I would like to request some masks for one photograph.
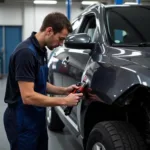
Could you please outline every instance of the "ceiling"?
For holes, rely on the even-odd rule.
[[[0,0],[0,3],[13,3],[11,2],[16,3],[14,2],[21,3],[33,3],[34,0]],[[108,4],[111,4],[115,2],[115,0],[85,0],[88,1],[97,1]],[[136,0],[122,0],[125,2],[136,2]],[[149,3],[150,3],[150,0],[141,0],[142,3],[146,3],[144,2]],[[82,3],[80,2],[84,0],[82,0],[72,0],[72,2],[77,2]],[[64,2],[64,3],[68,0],[56,0],[59,2]]]
[[[24,2],[27,3],[35,1],[33,0],[0,0],[0,2]],[[103,2],[106,1],[104,2],[111,1],[112,2],[114,0],[85,0],[88,1],[96,1]],[[80,2],[84,0],[82,0],[72,0],[72,2]],[[66,2],[68,0],[56,0],[59,2]]]

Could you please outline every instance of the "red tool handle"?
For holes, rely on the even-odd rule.
[[[74,90],[72,93],[83,93],[84,89],[86,85],[84,82],[79,88]],[[64,109],[65,115],[70,115],[71,112],[73,107],[71,106],[72,107],[69,106]],[[77,84],[77,86],[78,86],[78,85]]]

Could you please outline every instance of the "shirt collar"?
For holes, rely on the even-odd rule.
[[[30,36],[33,43],[39,52],[40,51],[42,53],[46,53],[47,51],[48,50],[44,47],[45,48],[41,48],[39,43],[35,36],[36,32],[32,32],[31,36]]]

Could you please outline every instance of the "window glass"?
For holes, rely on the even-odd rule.
[[[117,44],[121,43],[126,44],[126,43],[131,44],[136,44],[144,42],[150,42],[150,5],[149,7],[147,6],[132,6],[128,7],[124,7],[108,8],[106,10],[106,19],[108,32],[111,39],[113,43],[117,43]]]
[[[96,21],[94,16],[90,17],[86,17],[83,21],[81,27],[80,33],[86,33],[91,37],[91,41],[95,40],[94,35],[94,34],[96,30]]]
[[[76,31],[78,28],[80,24],[80,20],[76,20],[72,25],[73,32],[71,33],[76,33]]]

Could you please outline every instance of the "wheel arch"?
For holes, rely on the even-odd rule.
[[[144,104],[144,105],[149,107],[150,109],[150,101],[148,100],[150,97],[150,88],[140,85],[136,86],[135,86],[130,89],[123,94],[110,105],[99,102],[92,102],[88,107],[84,117],[84,123],[83,128],[84,132],[84,139],[83,141],[84,145],[86,144],[89,134],[96,123],[103,121],[115,120],[120,121],[126,121],[132,123],[136,128],[140,130],[144,125],[142,122],[143,121],[144,121],[143,115],[145,115],[144,112],[144,107],[143,109],[141,105]],[[140,125],[139,123],[139,117],[142,121]],[[119,100],[121,100],[121,103],[119,103]],[[136,114],[136,118],[135,116]]]

